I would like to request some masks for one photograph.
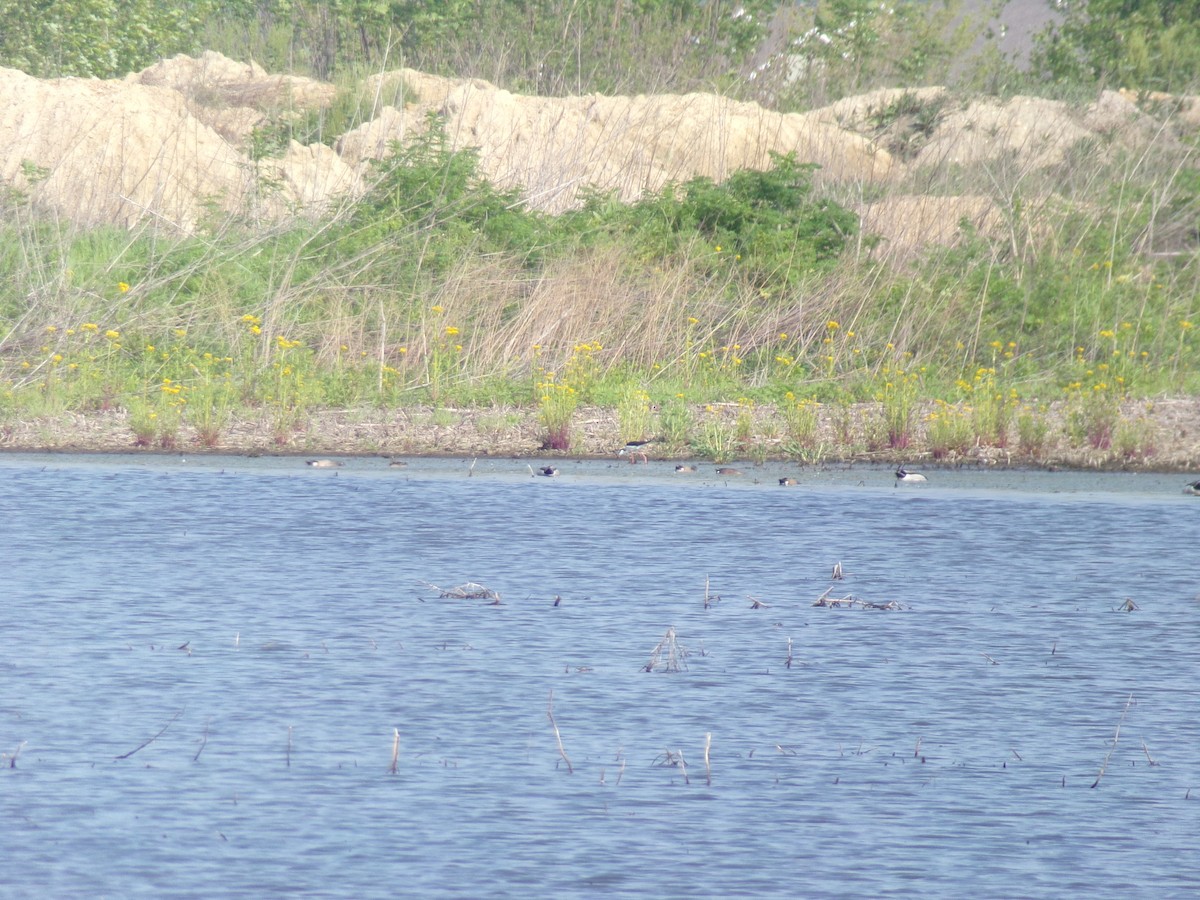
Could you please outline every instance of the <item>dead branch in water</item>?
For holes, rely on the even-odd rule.
[[[565,751],[559,730],[554,717],[553,708],[553,690],[551,689],[549,696],[547,714],[553,730],[557,745],[558,751],[566,765],[568,770],[568,774],[573,774],[573,767]]]
[[[1119,721],[1115,730],[1111,745],[1103,761],[1096,779],[1090,787],[1094,789],[1097,787],[1106,771],[1110,758],[1118,743],[1120,731],[1129,709],[1134,701],[1134,697],[1131,693],[1126,703]]]
[[[399,735],[398,728],[394,728],[394,732],[392,752],[389,773],[394,775],[397,774],[398,764],[399,740]]]
[[[661,666],[666,672],[678,672],[687,668],[685,660],[689,652],[677,639],[675,630],[672,625],[667,630],[662,640],[653,648],[650,659],[642,670],[651,673]],[[665,654],[665,662],[662,660]]]
[[[705,734],[704,757],[704,761],[706,776],[706,783],[709,787],[712,784],[710,758],[711,741],[712,737],[711,732]]]
[[[198,761],[199,757],[205,748],[207,743],[209,733],[209,729],[211,721],[211,717],[206,720],[204,732],[201,739],[200,746],[193,758],[193,762]]]
[[[498,592],[481,584],[473,582],[467,582],[451,588],[443,588],[431,583],[423,581],[421,583],[438,592],[440,598],[465,599],[484,599],[499,603],[500,597]]]
[[[9,763],[8,768],[15,769],[16,761],[27,741],[21,741],[12,754],[5,753],[1,758],[8,759]]]
[[[848,595],[840,598],[830,597],[833,587],[831,586],[811,604],[815,607],[852,609],[853,608],[879,610],[901,610],[909,608],[896,601],[878,602],[868,601],[853,595]]]
[[[114,760],[120,760],[127,759],[155,741],[179,718],[183,711],[182,709],[173,715],[157,734],[147,740],[137,747],[127,753],[114,757]]]

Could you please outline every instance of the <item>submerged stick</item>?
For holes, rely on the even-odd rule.
[[[712,782],[711,777],[710,755],[711,741],[711,731],[705,734],[704,757],[704,761],[706,776],[706,784],[710,787]]]
[[[394,728],[394,734],[391,761],[389,769],[390,774],[397,774],[398,762],[399,740],[399,735],[398,728]]]
[[[209,728],[211,721],[211,716],[206,721],[204,731],[199,748],[193,758],[193,762],[198,761],[199,757],[205,748],[208,740]]]
[[[4,758],[8,758],[9,762],[8,768],[15,769],[16,761],[20,754],[22,749],[27,742],[22,740],[17,746],[15,750],[12,754],[4,754]]]
[[[549,694],[547,714],[554,733],[559,753],[566,765],[568,770],[568,774],[573,774],[573,767],[565,751],[559,730],[556,723],[553,712],[553,691],[552,688]]]
[[[1116,727],[1110,748],[1103,761],[1096,779],[1090,787],[1093,789],[1097,787],[1106,771],[1111,756],[1117,745],[1121,728],[1128,711],[1134,700],[1133,694],[1131,693],[1126,703],[1119,721]]]
[[[173,715],[159,732],[147,740],[137,747],[127,753],[114,757],[115,760],[127,759],[155,741],[159,737],[179,718],[183,711],[182,709]]]

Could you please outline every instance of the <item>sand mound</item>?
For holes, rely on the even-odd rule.
[[[265,220],[320,209],[361,192],[369,161],[387,156],[392,141],[406,142],[426,128],[431,113],[440,119],[454,147],[477,147],[482,173],[500,187],[520,189],[533,207],[552,212],[569,208],[588,186],[613,191],[627,201],[668,182],[703,175],[719,180],[740,168],[768,166],[771,154],[795,152],[801,161],[818,164],[818,181],[857,186],[901,180],[910,171],[960,166],[1010,155],[1029,168],[1057,165],[1080,143],[1115,133],[1144,137],[1160,127],[1125,96],[1110,92],[1082,114],[1039,98],[952,100],[942,88],[875,92],[808,114],[781,114],[716,95],[536,97],[513,94],[481,80],[447,79],[402,68],[368,80],[363,87],[373,115],[330,147],[292,143],[278,158],[253,161],[246,140],[256,128],[332,104],[335,88],[309,79],[269,74],[254,63],[239,63],[210,51],[195,58],[178,56],[120,80],[34,79],[16,70],[0,69],[0,183],[27,194],[40,206],[82,224],[110,223],[130,227],[149,219],[189,230],[212,207]],[[994,214],[981,197],[919,198],[905,194],[862,209],[868,229],[878,230],[892,248],[953,240],[962,214],[987,231]],[[881,116],[907,95],[938,106],[937,115],[921,124],[920,141],[901,145],[901,158],[889,154],[895,135],[881,131]],[[1179,125],[1191,124],[1197,105],[1189,98],[1156,98],[1149,102],[1173,103]]]

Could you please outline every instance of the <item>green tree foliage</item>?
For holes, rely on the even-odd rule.
[[[779,0],[499,0],[485,3],[474,0],[224,0],[208,34],[213,49],[236,48],[235,56],[252,56],[270,70],[293,70],[305,64],[316,77],[329,78],[341,69],[405,65],[447,75],[485,78],[512,90],[549,94],[709,88],[745,63],[766,34]]]
[[[1059,82],[1089,87],[1094,85],[1174,92],[1193,90],[1200,79],[1200,3],[1195,0],[1080,0],[1065,5],[1063,22],[1038,35],[1032,61],[1040,76]]]
[[[983,30],[982,20],[964,15],[961,0],[939,0],[932,2],[905,0],[882,4],[873,0],[823,0],[796,14],[789,28],[791,37],[785,58],[776,67],[775,76],[785,81],[778,89],[781,107],[808,108],[880,87],[912,87],[946,82],[953,60],[961,57]]]
[[[178,3],[163,3],[152,0],[0,0],[0,64],[40,77],[76,76],[109,78],[144,67],[165,56],[195,49],[195,38],[215,5],[207,0]]]

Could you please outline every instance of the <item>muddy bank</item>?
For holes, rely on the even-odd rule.
[[[207,440],[185,423],[175,433],[139,441],[123,409],[0,421],[0,452],[205,452],[244,455],[409,455],[498,456],[538,458],[614,456],[623,443],[615,409],[578,409],[572,424],[569,452],[545,451],[536,410],[525,408],[458,409],[413,407],[405,408],[308,411],[300,422],[284,428],[269,412],[253,418],[232,418]],[[1180,472],[1200,471],[1200,399],[1169,399],[1131,403],[1121,410],[1125,441],[1106,448],[1073,445],[1068,435],[1065,410],[1053,408],[1045,415],[1046,441],[1034,453],[1022,448],[1015,432],[1004,447],[974,446],[948,451],[931,448],[921,414],[911,444],[904,448],[888,448],[879,440],[881,408],[868,403],[849,407],[819,406],[817,426],[809,439],[796,442],[779,412],[767,406],[753,409],[750,437],[739,441],[733,438],[737,417],[746,413],[734,403],[692,409],[692,443],[657,441],[646,449],[653,458],[678,459],[716,457],[754,461],[789,459],[799,462],[859,461],[932,463],[946,465],[1022,465]],[[706,452],[696,441],[700,421],[719,421],[729,439],[725,453]]]

